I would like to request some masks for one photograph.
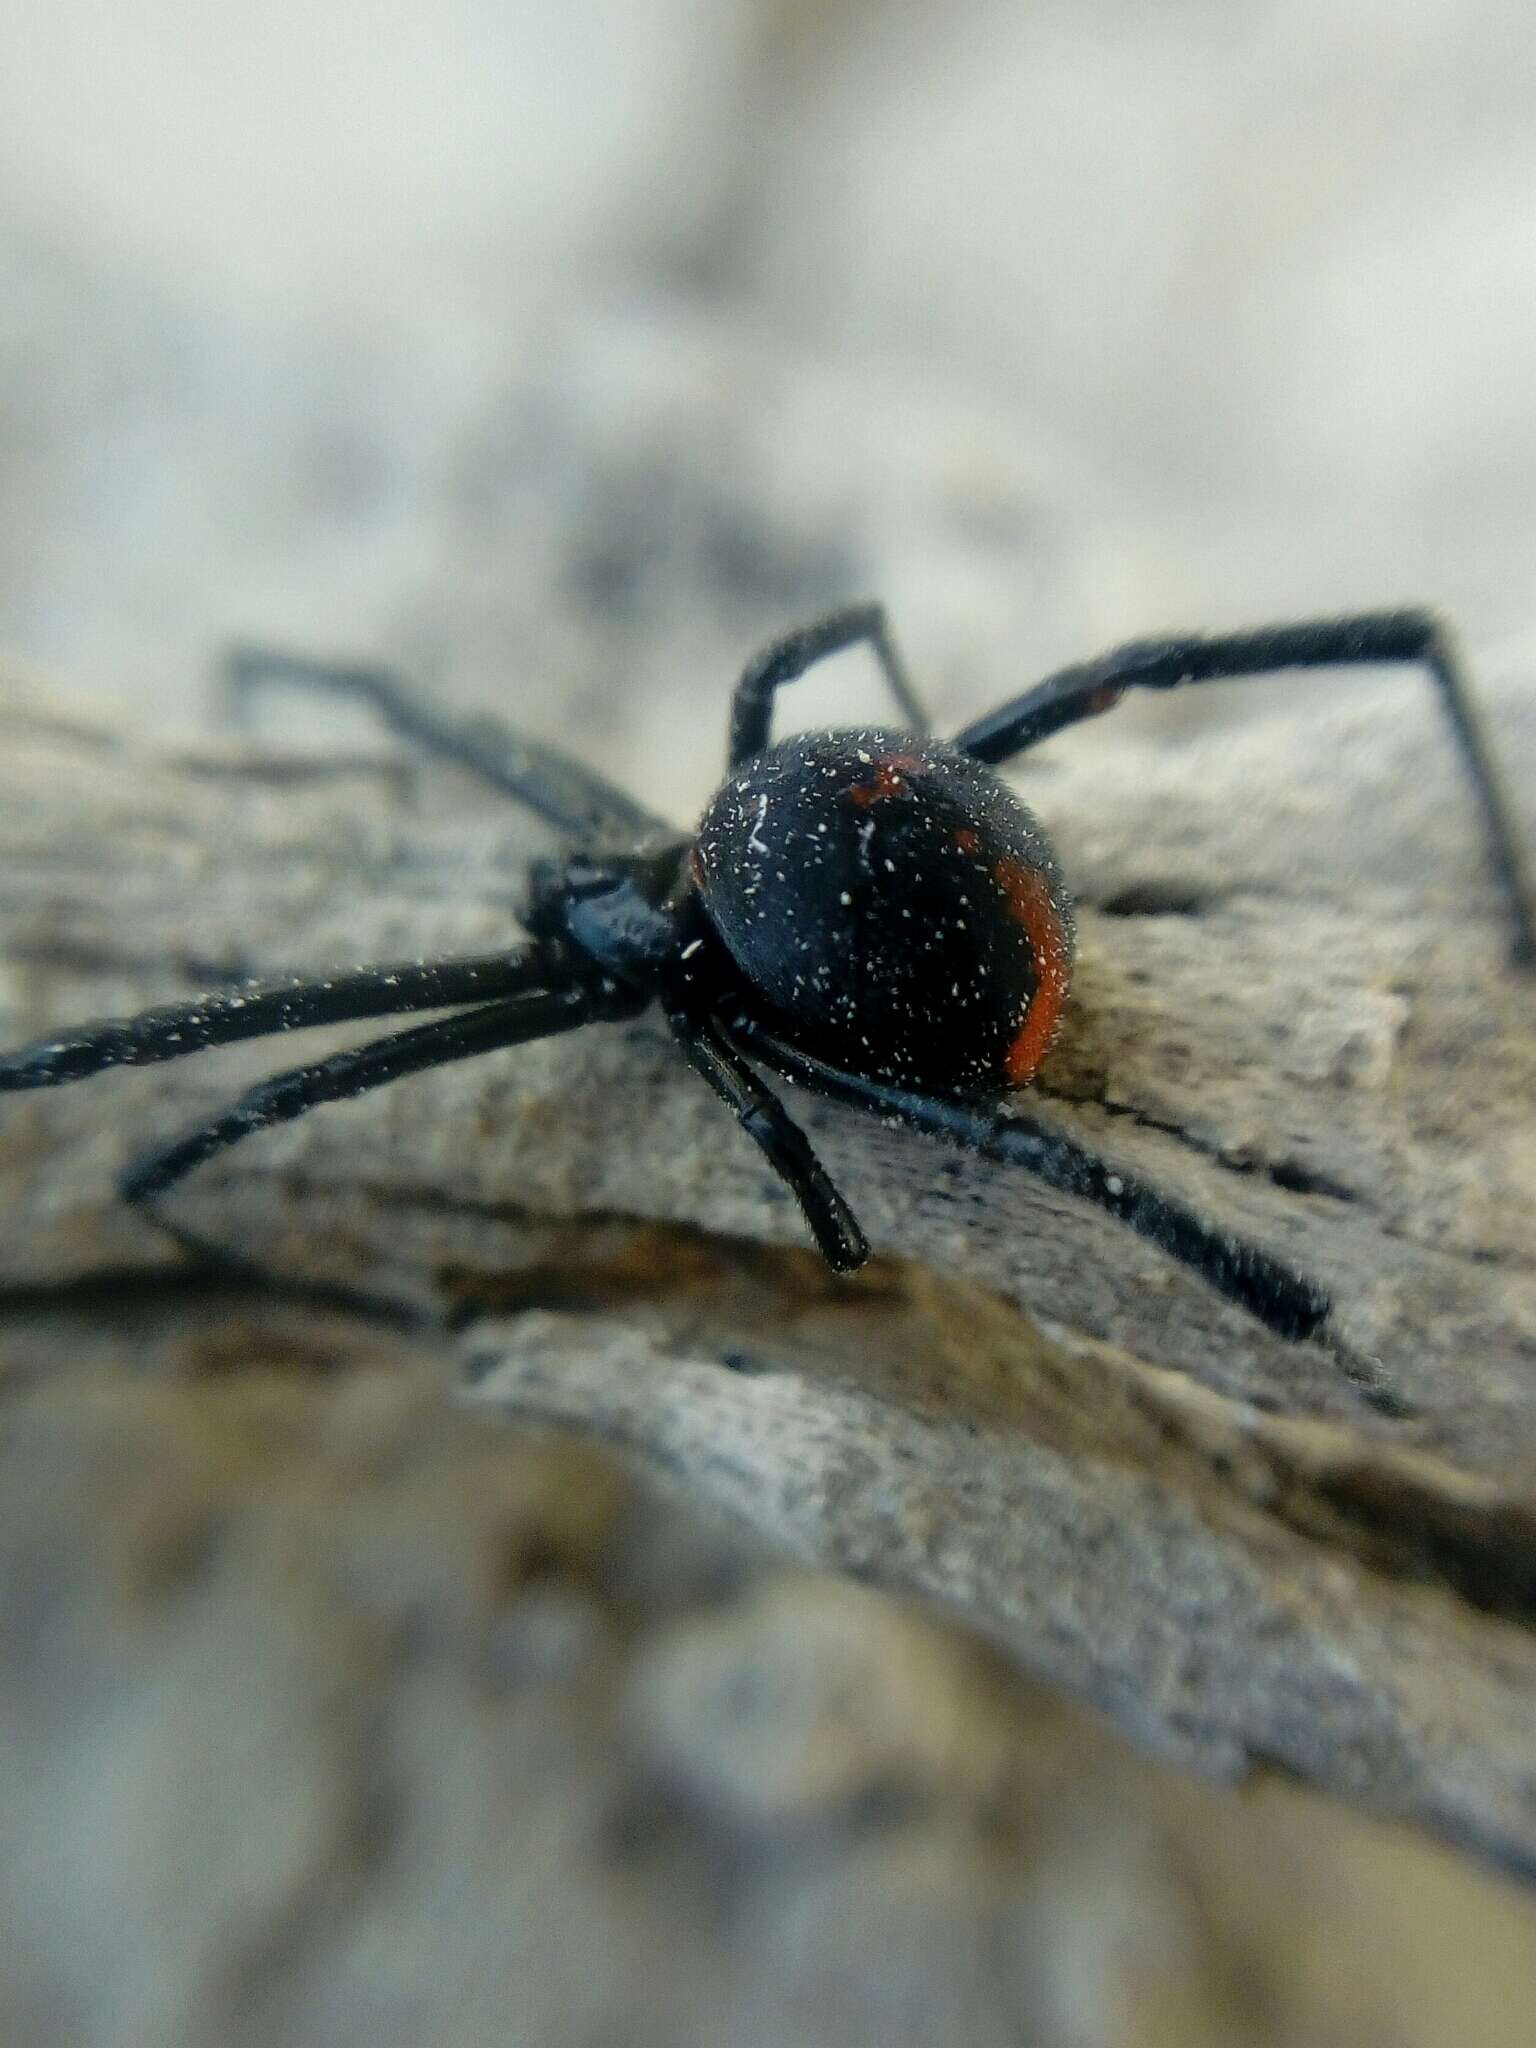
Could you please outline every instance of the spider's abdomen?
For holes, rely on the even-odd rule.
[[[763,1023],[800,1050],[862,1076],[913,1088],[969,1095],[996,1094],[1030,1080],[1050,1041],[1066,995],[1074,946],[1070,909],[1051,849],[1035,819],[991,771],[950,748],[886,730],[800,735],[769,749],[731,777],[703,814],[692,869],[705,912],[752,988]]]

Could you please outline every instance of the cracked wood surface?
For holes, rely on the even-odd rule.
[[[881,1254],[858,1282],[834,1283],[803,1249],[799,1219],[651,1019],[423,1076],[251,1142],[196,1177],[171,1214],[282,1276],[447,1313],[477,1401],[612,1442],[684,1493],[713,1500],[778,1547],[935,1599],[1160,1750],[1225,1776],[1267,1759],[1381,1811],[1415,1818],[1526,1875],[1536,1866],[1536,1270],[1536,989],[1511,978],[1462,783],[1424,687],[1398,676],[1269,696],[1232,730],[1158,745],[1155,719],[1122,716],[1045,749],[1017,781],[1053,833],[1078,896],[1082,957],[1069,1021],[1035,1092],[1072,1131],[1315,1273],[1337,1302],[1330,1344],[1283,1345],[1112,1223],[999,1170],[808,1101],[797,1104]],[[329,759],[200,739],[164,756],[18,685],[0,694],[0,1026],[8,1040],[246,974],[492,946],[514,938],[524,861],[542,842],[515,813],[361,740]],[[169,1274],[182,1255],[110,1198],[113,1173],[136,1149],[318,1043],[260,1045],[0,1104],[1,1282],[12,1317],[106,1276]],[[1536,697],[1522,679],[1482,681],[1519,786],[1536,756]],[[978,674],[978,704],[1018,681]],[[700,696],[723,725],[726,678]]]

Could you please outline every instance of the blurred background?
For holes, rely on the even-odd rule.
[[[686,817],[716,776],[728,679],[755,643],[822,606],[863,593],[885,596],[941,719],[956,720],[1050,665],[1124,636],[1411,600],[1443,605],[1484,662],[1536,656],[1536,14],[1515,0],[1033,0],[436,0],[135,0],[9,0],[0,11],[0,657],[167,727],[206,721],[211,663],[234,634],[403,659],[448,696],[505,707]],[[1032,1852],[1033,2025],[946,2038],[1391,2044],[1529,2039],[1536,1919],[1524,1899],[1428,1848],[1272,1788],[1259,1807],[1180,1787],[1016,1689],[1005,1712],[1019,1754],[1048,1753]],[[914,1931],[944,1897],[958,1925],[996,1844],[910,1881],[911,1926],[822,1868],[817,1920],[779,1928],[785,1970],[811,1941],[833,1977],[839,1925],[914,1940],[907,2004],[848,2006],[839,2039],[922,2040],[923,1978],[939,1964]],[[864,678],[850,671],[814,707],[859,708]],[[1244,715],[1216,702],[1158,717]]]
[[[1480,649],[1522,646],[1531,620],[1536,270],[1532,247],[1536,26],[1516,0],[1266,0],[1010,5],[1004,0],[716,0],[446,0],[442,6],[13,0],[0,27],[0,645],[81,682],[184,709],[231,630],[400,654],[471,696],[539,677],[537,721],[590,735],[685,811],[707,791],[717,756],[690,714],[757,637],[853,586],[885,594],[945,710],[974,709],[979,673],[1027,673],[1121,635],[1414,598],[1444,605]]]

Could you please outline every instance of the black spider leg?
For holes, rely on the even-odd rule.
[[[588,1023],[637,1015],[647,998],[612,981],[587,980],[462,1012],[274,1076],[251,1088],[220,1116],[137,1160],[122,1176],[119,1189],[129,1203],[143,1203],[158,1197],[214,1154],[260,1131],[291,1120],[323,1104],[352,1098],[410,1074],[571,1030]]]
[[[255,689],[272,682],[352,697],[366,703],[392,731],[434,756],[451,762],[539,814],[562,833],[588,845],[630,844],[677,836],[675,829],[600,775],[554,749],[522,738],[488,715],[456,716],[385,667],[327,662],[254,646],[241,646],[227,656],[226,684],[237,711]]]
[[[1020,1166],[1050,1187],[1094,1203],[1193,1272],[1281,1336],[1295,1341],[1316,1334],[1327,1320],[1330,1304],[1326,1295],[1289,1265],[1230,1233],[1214,1228],[1177,1200],[1100,1159],[1058,1131],[1007,1111],[978,1107],[951,1099],[917,1094],[831,1068],[785,1045],[745,1019],[739,1029],[753,1056],[786,1079],[848,1105],[958,1143],[985,1158]]]
[[[870,1248],[858,1222],[820,1162],[801,1128],[728,1042],[715,1020],[674,1009],[667,1020],[685,1057],[732,1112],[797,1199],[817,1247],[833,1269],[841,1273],[854,1271],[868,1260]]]
[[[927,734],[930,723],[911,685],[889,631],[884,605],[870,602],[844,608],[776,639],[754,657],[739,679],[732,700],[728,766],[732,771],[767,748],[770,738],[774,696],[778,689],[800,678],[813,664],[861,643],[869,645],[879,663],[892,694],[907,724],[918,734]]]
[[[505,999],[570,976],[569,959],[553,947],[537,946],[483,956],[377,965],[317,979],[291,978],[249,983],[150,1009],[127,1018],[93,1020],[0,1054],[0,1092],[27,1090],[81,1080],[111,1067],[157,1064],[235,1041],[336,1023]]]
[[[974,758],[995,766],[1064,727],[1111,708],[1129,687],[1168,689],[1185,684],[1265,675],[1296,669],[1416,663],[1427,669],[1438,689],[1482,813],[1492,867],[1508,902],[1513,928],[1511,955],[1518,965],[1536,965],[1536,879],[1517,819],[1458,651],[1446,627],[1428,610],[1406,609],[1281,625],[1222,635],[1129,642],[1088,663],[1063,669],[960,732],[952,744]]]

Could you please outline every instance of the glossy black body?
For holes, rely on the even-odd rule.
[[[995,1097],[1032,1075],[1065,998],[1073,945],[1070,907],[1050,845],[1030,812],[991,771],[948,747],[889,729],[797,735],[759,754],[724,784],[701,819],[690,869],[705,913],[740,972],[748,1014],[789,1045],[830,1066],[891,1085],[972,1098]]]

